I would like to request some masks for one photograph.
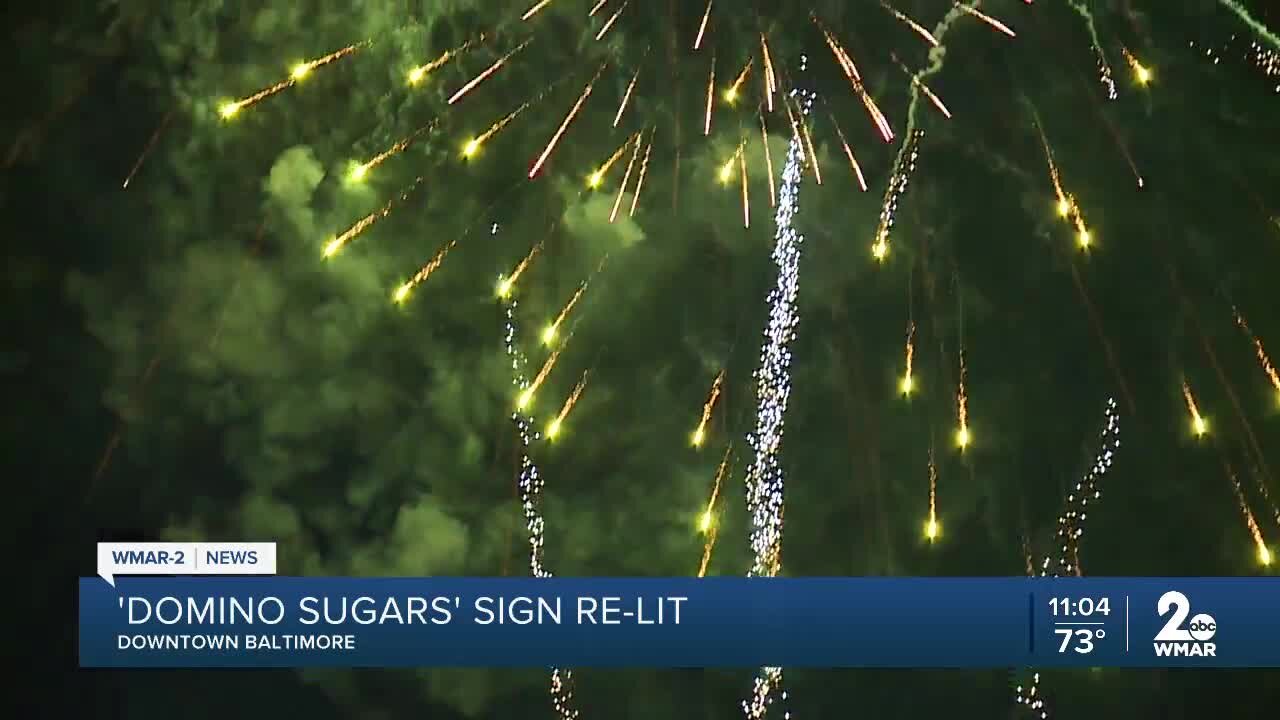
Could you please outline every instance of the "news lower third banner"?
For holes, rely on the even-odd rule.
[[[147,577],[81,578],[79,584],[79,654],[81,667],[145,668],[390,667],[913,667],[948,668],[1059,667],[1280,667],[1280,578],[953,578],[783,578],[549,579],[219,577]]]

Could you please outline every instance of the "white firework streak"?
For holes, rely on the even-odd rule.
[[[1079,539],[1083,536],[1089,502],[1100,499],[1101,494],[1097,484],[1111,467],[1120,444],[1117,402],[1109,397],[1104,414],[1104,424],[1100,436],[1100,448],[1090,469],[1067,496],[1065,510],[1058,516],[1055,537],[1056,567],[1050,554],[1044,557],[1038,572],[1041,577],[1058,577],[1080,573],[1080,569],[1077,565]],[[1028,686],[1019,685],[1015,686],[1015,703],[1026,708],[1036,719],[1045,720],[1049,717],[1049,710],[1040,689],[1041,674],[1034,671]]]
[[[793,219],[798,209],[798,197],[805,159],[803,139],[797,134],[791,138],[777,203],[775,241],[772,257],[778,269],[776,283],[769,295],[770,315],[761,350],[759,367],[755,374],[757,385],[757,416],[755,429],[746,439],[756,455],[746,476],[748,510],[751,517],[750,539],[754,557],[749,577],[774,576],[780,564],[784,477],[778,458],[784,427],[784,417],[791,391],[790,367],[792,358],[789,346],[798,323],[797,300],[802,237],[793,226]],[[782,680],[782,668],[766,666],[756,675],[751,699],[742,702],[746,717],[756,720],[765,717]],[[797,93],[802,102],[802,113],[808,115],[814,96]],[[784,712],[784,718],[790,718],[790,712]]]
[[[521,442],[521,459],[518,486],[527,532],[529,547],[529,567],[532,577],[549,579],[553,575],[543,566],[545,521],[541,512],[541,497],[545,482],[530,455],[530,447],[539,437],[532,415],[518,408],[510,416]],[[522,394],[530,385],[526,370],[526,360],[516,341],[517,322],[515,316],[516,300],[504,299],[505,322],[504,341],[506,352],[511,362],[512,385]],[[578,720],[580,714],[574,704],[574,687],[572,670],[553,667],[550,680],[550,696],[559,720]]]

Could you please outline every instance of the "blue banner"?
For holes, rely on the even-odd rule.
[[[502,667],[525,666],[606,667],[916,667],[939,668],[1074,667],[1280,667],[1280,578],[1029,578],[585,579],[190,577],[117,577],[115,587],[97,577],[79,579],[79,654],[81,667]]]

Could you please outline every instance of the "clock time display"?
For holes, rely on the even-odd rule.
[[[1080,598],[1060,597],[1053,597],[1049,602],[1051,614],[1055,617],[1079,617],[1108,616],[1111,611],[1108,597],[1093,598],[1085,597]]]

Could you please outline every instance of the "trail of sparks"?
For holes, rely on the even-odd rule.
[[[1106,90],[1108,99],[1115,100],[1118,96],[1111,66],[1107,58],[1101,41],[1098,36],[1093,17],[1087,5],[1079,0],[1068,0],[1068,4],[1083,20],[1091,38],[1091,46],[1095,55],[1100,81]]]
[[[597,12],[605,5],[607,4],[608,0],[598,0],[588,13],[588,17],[594,17]]]
[[[1039,119],[1038,113],[1032,108],[1033,122],[1038,132],[1045,154],[1051,181],[1053,185],[1056,198],[1056,211],[1058,215],[1072,223],[1076,229],[1076,242],[1079,248],[1086,251],[1092,246],[1092,236],[1087,227],[1080,209],[1073,196],[1065,191],[1062,184],[1060,172],[1056,164],[1051,147]]]
[[[693,47],[695,51],[700,49],[705,35],[712,9],[713,4],[713,0],[708,0]]]
[[[411,68],[407,74],[408,85],[417,86],[432,72],[445,64],[461,53],[465,52],[478,42],[483,42],[486,37],[482,34],[478,38],[470,40],[455,48],[447,50],[435,59],[425,64]]]
[[[424,282],[442,265],[448,254],[459,242],[460,238],[456,238],[440,248],[434,256],[407,281],[401,285],[394,291],[392,299],[396,304],[401,304],[407,301],[413,291]]]
[[[819,159],[813,143],[807,119],[802,117],[798,123],[805,145],[806,152],[813,170],[816,184],[822,186],[822,179]]]
[[[619,125],[624,113],[628,106],[640,73],[640,68],[637,68],[626,90],[618,108],[613,124],[615,128]]]
[[[550,4],[554,0],[541,0],[529,8],[521,17],[521,21],[527,21],[540,11]]]
[[[509,62],[511,58],[524,49],[531,42],[527,39],[515,48],[499,58],[491,65],[474,78],[464,85],[449,98],[447,104],[452,105],[459,101],[480,84],[490,77]]]
[[[770,203],[770,207],[776,207],[776,191],[772,158],[766,122],[764,114],[760,113],[761,138],[766,164],[766,170],[768,177],[768,183]]]
[[[991,16],[986,14],[972,6],[956,3],[956,7],[980,20],[995,29],[1012,38],[1017,38],[1016,33],[1008,26]]]
[[[554,368],[563,349],[563,344],[552,350],[532,382],[527,385],[517,398],[517,409],[523,411],[527,410],[531,404],[538,390]]]
[[[924,527],[925,537],[931,542],[935,541],[939,536],[941,528],[937,518],[937,487],[938,475],[934,457],[934,452],[931,444],[929,452],[928,469],[929,484],[928,507],[928,517]]]
[[[905,371],[899,383],[899,391],[905,397],[911,395],[915,388],[915,382],[913,372],[913,363],[915,347],[914,343],[916,330],[916,325],[912,322],[909,326],[905,347]]]
[[[1200,437],[1204,435],[1208,432],[1208,421],[1201,414],[1196,401],[1189,384],[1185,379],[1182,383],[1182,392],[1186,406],[1190,415],[1192,424],[1192,430],[1196,437]]]
[[[778,458],[784,427],[784,417],[790,395],[790,343],[795,335],[798,318],[796,303],[799,280],[799,263],[803,238],[793,226],[805,156],[801,138],[794,133],[789,144],[776,216],[775,246],[772,255],[778,270],[775,286],[769,294],[770,319],[761,350],[757,381],[756,429],[746,438],[755,456],[747,472],[747,504],[751,519],[751,545],[755,556],[749,576],[774,576],[780,567],[783,520],[784,476]],[[750,720],[759,720],[765,716],[781,683],[782,668],[766,666],[755,678],[751,698],[743,702],[743,710]],[[807,116],[812,109],[813,96],[793,91],[803,103],[802,112]],[[801,71],[806,68],[808,58],[802,58]]]
[[[646,145],[644,156],[641,165],[635,192],[632,197],[632,202],[629,213],[629,217],[633,217],[635,214],[643,185],[647,174],[653,142],[653,138],[656,131],[656,127],[650,134],[649,142]]]
[[[1122,47],[1122,54],[1134,74],[1134,78],[1138,84],[1145,86],[1149,84],[1153,77],[1152,71],[1141,63],[1129,50],[1127,47]]]
[[[1232,308],[1237,325],[1241,328],[1249,339],[1254,348],[1256,357],[1260,366],[1276,392],[1276,399],[1280,403],[1280,375],[1267,353],[1260,338],[1255,335],[1238,309]]]
[[[595,36],[595,40],[598,41],[602,39],[614,25],[621,14],[626,8],[629,3],[629,0],[627,0],[616,10],[604,24]]]
[[[630,159],[627,165],[622,182],[619,187],[618,192],[611,210],[609,218],[610,223],[615,222],[617,216],[626,190],[628,186],[635,165],[639,156],[642,144],[642,133],[637,133],[633,146],[633,151]]]
[[[1227,464],[1226,471],[1244,520],[1246,528],[1255,544],[1257,560],[1264,566],[1269,566],[1273,560],[1271,554],[1250,507],[1241,483],[1233,469]]]
[[[968,420],[968,399],[966,387],[967,373],[964,351],[962,347],[959,353],[959,380],[957,392],[957,410],[958,428],[956,434],[956,444],[962,451],[966,449],[972,440]]]
[[[741,143],[720,168],[718,174],[719,182],[726,185],[730,182],[735,164],[744,151],[744,147]]]
[[[700,448],[705,440],[706,430],[717,402],[722,392],[722,386],[725,375],[723,368],[714,380],[707,399],[703,406],[700,420],[692,436],[692,445]]]
[[[528,173],[528,179],[534,179],[552,153],[565,132],[579,112],[592,92],[595,84],[606,66],[602,65],[593,77],[587,84],[578,99],[572,107],[551,139]]]
[[[741,186],[744,223],[744,228],[750,229],[750,213],[749,192],[748,173],[745,152],[739,154],[739,165],[741,173]],[[745,150],[745,140],[743,146]]]
[[[1233,0],[1220,0],[1221,4],[1236,14],[1239,18],[1277,51],[1280,51],[1280,36],[1273,32],[1262,23],[1251,16],[1248,9]]]
[[[508,297],[514,288],[515,284],[541,250],[543,245],[541,242],[532,248],[509,275],[500,277],[497,287],[497,293],[498,297],[503,298]]]
[[[711,130],[711,126],[714,102],[715,77],[716,63],[716,57],[713,53],[707,89],[706,100],[706,105],[704,125],[704,136],[709,136]]]
[[[588,286],[588,281],[583,281],[553,321],[544,328],[541,337],[543,344],[549,346],[555,342],[560,328],[583,296]]]
[[[863,84],[861,76],[849,54],[832,34],[819,23],[818,24],[823,33],[828,46],[853,86],[855,93],[860,99],[885,142],[891,142],[894,138],[894,133],[888,121]],[[818,22],[816,16],[813,21]]]
[[[857,160],[834,115],[831,115],[831,120],[837,134],[839,140],[848,160],[862,192],[868,192],[868,186],[864,174]]]
[[[940,44],[937,38],[925,28],[905,14],[889,5],[882,2],[882,7],[899,20],[905,24],[924,39],[935,48],[940,47]]]
[[[530,107],[531,102],[526,102],[494,123],[481,134],[469,140],[464,146],[462,153],[465,158],[470,158],[475,156],[486,142],[512,122],[525,110]]]
[[[156,129],[150,137],[130,171],[122,183],[122,189],[128,189],[131,182],[140,170],[156,145],[164,131],[168,126],[172,118],[173,110],[166,112]]]
[[[267,99],[297,84],[317,69],[337,61],[354,53],[368,45],[367,41],[348,46],[316,59],[300,63],[293,67],[288,77],[247,97],[222,104],[219,108],[219,113],[223,119],[230,119],[243,110],[250,108]]]
[[[765,85],[765,100],[768,113],[773,111],[774,107],[773,100],[773,96],[777,89],[777,82],[771,57],[765,35],[762,33],[760,36],[762,56],[764,68],[763,78]],[[772,170],[769,175],[772,177]]]
[[[328,258],[333,257],[348,245],[352,241],[379,221],[389,215],[417,189],[425,180],[420,175],[414,182],[381,208],[361,219],[345,231],[328,242],[323,249],[323,257]]]
[[[546,483],[530,456],[530,447],[538,437],[532,416],[518,410],[512,413],[511,418],[521,442],[521,462],[518,480],[518,488],[528,536],[530,574],[536,578],[549,578],[553,576],[543,565],[545,541],[545,520],[541,511],[542,492]],[[505,321],[504,345],[511,364],[513,385],[523,394],[529,385],[525,372],[525,359],[518,347],[516,339],[517,325],[515,311],[517,303],[512,299],[504,299]],[[573,675],[570,669],[552,668],[549,691],[559,720],[577,720],[581,715],[574,705]]]
[[[913,86],[918,88],[947,119],[952,119],[952,114],[942,101],[924,82],[920,80],[919,74],[912,71],[895,55],[891,55],[893,59],[899,66],[911,79]]]
[[[718,524],[716,520],[716,508],[723,481],[729,467],[729,461],[733,449],[731,445],[726,451],[724,456],[717,469],[710,498],[703,513],[699,516],[698,531],[706,537],[697,577],[705,577],[718,535]]]
[[[900,150],[886,189],[874,242],[872,246],[872,253],[876,260],[882,262],[886,259],[890,248],[890,235],[895,223],[899,203],[907,189],[911,178],[916,168],[919,154],[919,143],[925,132],[919,129],[910,131]]]
[[[590,175],[588,177],[588,186],[593,189],[600,186],[611,168],[622,156],[627,148],[633,142],[639,143],[640,133],[636,133],[616,149],[605,162]]]
[[[590,370],[585,370],[581,378],[563,404],[558,414],[548,426],[546,433],[548,439],[553,440],[558,436],[563,428],[564,421],[576,405],[585,389],[589,375]]]
[[[364,180],[370,171],[374,169],[390,158],[403,152],[422,136],[428,134],[438,127],[439,123],[438,117],[414,131],[391,146],[364,163],[357,164],[352,168],[349,176],[351,180],[358,182]]]
[[[731,105],[735,104],[739,96],[742,85],[745,83],[753,64],[755,58],[751,58],[736,77],[733,82],[725,92],[724,97],[725,101]]]

